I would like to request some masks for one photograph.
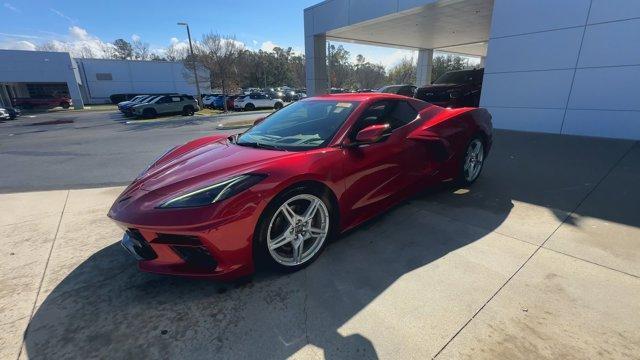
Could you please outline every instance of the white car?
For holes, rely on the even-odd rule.
[[[234,108],[240,110],[245,110],[249,111],[254,110],[260,108],[272,108],[276,110],[280,109],[284,106],[284,102],[279,99],[274,99],[265,94],[261,93],[251,93],[251,94],[244,96],[239,97],[234,100]]]
[[[9,119],[10,117],[9,113],[6,109],[2,108],[0,108],[0,119],[2,120]]]

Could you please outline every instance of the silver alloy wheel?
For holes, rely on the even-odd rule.
[[[479,175],[483,165],[484,153],[483,144],[481,140],[476,138],[472,141],[467,149],[463,168],[465,180],[468,182],[473,182]]]
[[[312,258],[322,247],[327,237],[329,229],[329,213],[327,207],[321,199],[311,194],[301,194],[288,199],[275,213],[270,222],[267,234],[267,244],[269,252],[273,259],[284,266],[296,266],[304,263]]]

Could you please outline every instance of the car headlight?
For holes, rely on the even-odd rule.
[[[451,91],[450,90],[449,95],[451,99],[455,99],[461,97],[461,92],[457,91]]]
[[[246,174],[238,176],[229,179],[182,195],[169,200],[161,204],[158,208],[181,208],[205,206],[217,202],[222,201],[239,193],[249,188],[263,180],[267,176],[262,174]]]

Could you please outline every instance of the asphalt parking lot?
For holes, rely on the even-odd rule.
[[[215,120],[187,120],[129,125],[105,114],[95,113],[74,119],[74,123],[52,125],[0,124],[0,242],[0,358],[231,358],[235,359],[328,358],[442,359],[551,358],[575,359],[594,358],[628,359],[640,357],[640,146],[637,142],[500,131],[481,178],[471,189],[439,189],[423,194],[333,242],[317,262],[301,272],[285,276],[263,272],[244,282],[223,283],[158,276],[138,272],[133,261],[117,243],[122,232],[106,218],[107,209],[126,183],[167,147],[217,130]]]

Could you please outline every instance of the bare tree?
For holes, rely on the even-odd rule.
[[[149,60],[150,54],[149,48],[149,44],[143,42],[139,39],[135,39],[131,44],[133,51],[133,58],[139,60]]]
[[[186,48],[181,47],[180,48],[178,43],[174,44],[172,44],[167,48],[165,50],[165,58],[169,61],[177,61],[184,60],[187,56],[188,54]]]
[[[242,44],[237,41],[234,36],[222,36],[219,34],[210,33],[203,36],[202,41],[194,47],[197,61],[205,68],[209,71],[212,81],[212,87],[219,85],[222,89],[223,94],[227,96],[227,89],[233,85],[237,86],[238,74],[238,70],[236,66],[243,48]],[[223,101],[224,111],[228,111],[226,101]]]

